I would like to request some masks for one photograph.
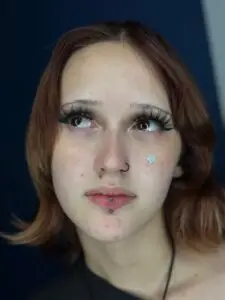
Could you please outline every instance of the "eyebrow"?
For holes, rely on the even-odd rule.
[[[71,105],[76,105],[91,106],[95,106],[102,105],[102,102],[97,100],[85,99],[78,99],[71,102],[68,102],[63,104],[62,107],[65,107]]]
[[[171,112],[168,111],[157,106],[151,104],[145,103],[131,103],[130,107],[132,108],[135,107],[144,111],[148,111],[153,109],[162,111],[163,112],[166,114],[171,116]]]
[[[96,106],[103,105],[103,103],[102,102],[98,100],[86,99],[78,99],[71,102],[66,103],[62,105],[62,108],[70,105],[74,105],[91,106]],[[171,112],[168,111],[161,108],[157,106],[151,105],[153,104],[143,103],[131,103],[130,106],[130,108],[135,108],[140,109],[144,111],[149,111],[153,109],[162,111],[163,112],[166,114],[171,116]]]

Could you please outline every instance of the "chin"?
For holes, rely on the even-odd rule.
[[[110,243],[119,242],[125,239],[128,235],[124,232],[115,232],[104,230],[106,231],[101,230],[97,230],[94,232],[89,232],[88,235],[92,237],[94,240],[105,243]]]
[[[127,223],[123,219],[119,218],[98,218],[96,221],[92,220],[92,222],[88,222],[88,227],[84,228],[83,229],[83,230],[87,235],[96,240],[103,242],[111,243],[112,242],[117,242],[126,239],[131,233],[131,231]]]

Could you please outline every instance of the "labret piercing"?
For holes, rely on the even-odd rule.
[[[153,154],[151,154],[146,157],[148,158],[146,158],[148,163],[151,164],[155,163],[156,161],[156,156]],[[107,210],[107,211],[109,214],[113,214],[114,212],[114,210],[110,208],[108,209]],[[108,200],[109,202],[113,202],[114,198],[113,197],[109,197]]]
[[[153,154],[149,155],[148,154],[147,158],[146,158],[148,163],[151,164],[155,163],[156,161],[156,156]]]
[[[113,214],[114,212],[114,210],[112,209],[107,209],[107,211],[109,214]],[[113,200],[113,197],[111,197],[107,200],[110,202],[113,202],[114,198]]]
[[[152,154],[151,154],[147,156],[147,162],[150,164],[152,164],[156,162],[156,156]],[[114,212],[114,210],[110,208],[108,210],[107,208],[107,212],[110,214],[113,214]],[[108,200],[109,202],[113,202],[114,198],[113,197],[109,197]]]

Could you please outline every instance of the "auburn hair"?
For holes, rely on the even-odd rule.
[[[76,232],[75,226],[65,214],[59,204],[52,185],[51,166],[52,152],[58,131],[58,119],[60,104],[60,84],[63,69],[68,60],[76,51],[95,43],[111,41],[127,43],[140,54],[150,61],[158,75],[167,93],[173,116],[175,126],[181,136],[183,147],[180,164],[183,169],[182,177],[173,181],[163,207],[165,220],[176,245],[182,245],[198,249],[208,249],[220,245],[224,239],[225,217],[225,198],[223,189],[217,183],[214,177],[212,163],[212,157],[214,145],[214,133],[212,124],[209,118],[200,93],[189,73],[172,48],[159,34],[137,22],[127,21],[125,22],[108,22],[101,24],[74,29],[64,34],[57,43],[38,87],[29,122],[26,141],[26,155],[30,172],[40,203],[34,222],[27,224],[17,219],[20,231],[13,235],[3,235],[15,244],[50,245],[57,250],[74,258],[80,253],[81,247]]]

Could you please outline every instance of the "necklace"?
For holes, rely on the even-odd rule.
[[[163,294],[162,300],[166,300],[168,292],[169,286],[172,276],[173,269],[175,260],[175,255],[176,253],[174,243],[172,239],[171,240],[171,245],[172,251],[170,263],[169,267],[168,272],[165,288]]]
[[[167,298],[169,287],[171,281],[174,265],[176,254],[176,250],[173,238],[169,230],[168,231],[168,236],[171,246],[171,257],[168,271],[167,276],[167,278],[165,286],[163,293],[162,300],[166,300]],[[86,269],[85,274],[86,272],[86,279],[88,287],[89,293],[91,297],[91,298],[89,299],[94,300],[94,296],[92,292],[92,289],[89,282],[87,274],[87,269],[85,268]]]

